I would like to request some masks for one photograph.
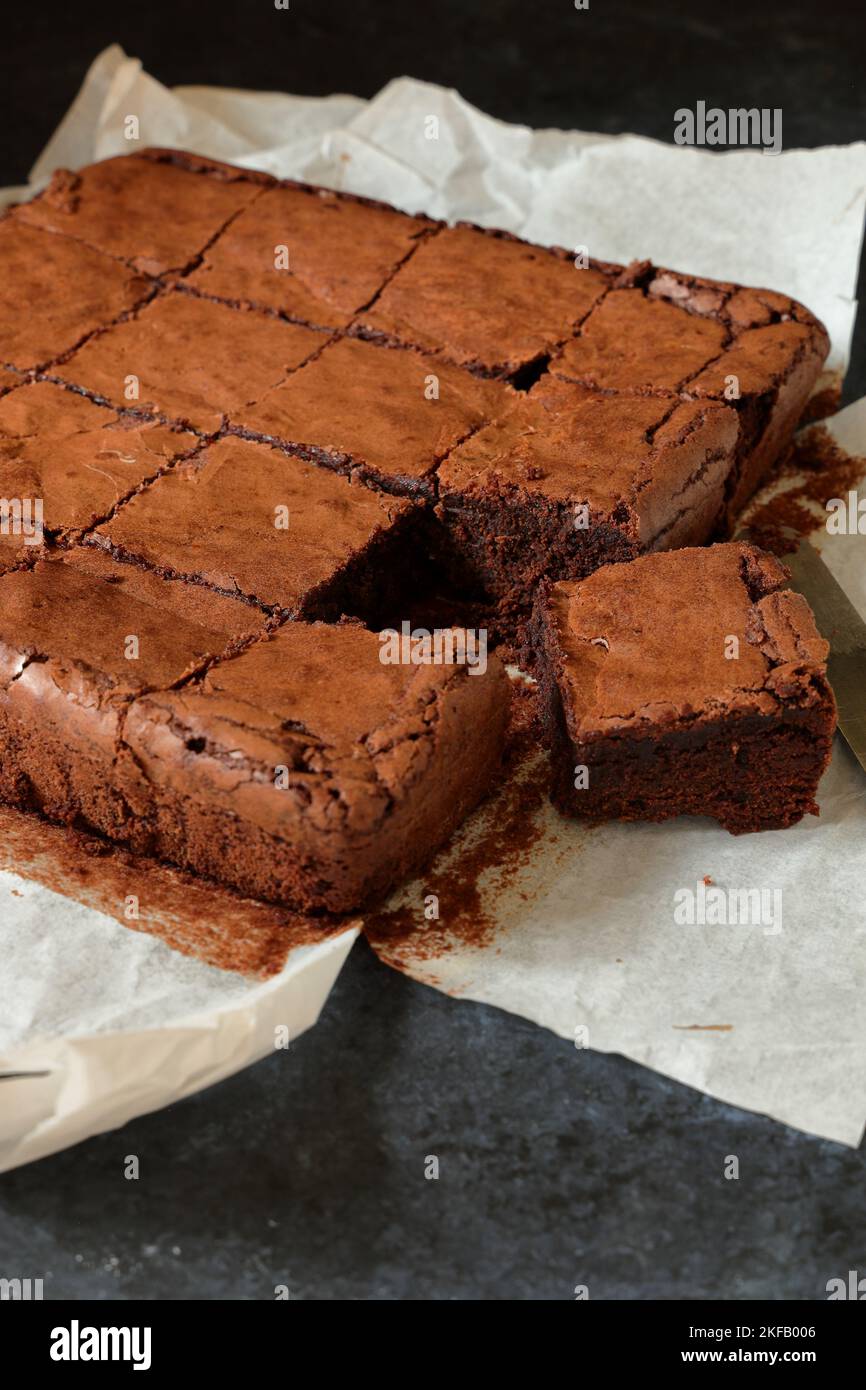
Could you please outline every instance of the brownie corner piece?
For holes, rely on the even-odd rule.
[[[261,898],[310,913],[355,911],[421,867],[483,796],[495,776],[503,747],[510,691],[503,665],[494,654],[476,675],[465,665],[388,663],[380,636],[357,625],[290,622],[233,659],[214,665],[201,680],[177,690],[147,694],[132,704],[125,726],[129,799],[150,826],[157,855]]]
[[[830,757],[837,707],[826,676],[827,646],[803,597],[787,588],[788,571],[777,559],[741,542],[641,556],[625,565],[603,567],[581,583],[557,583],[540,596],[533,619],[546,732],[551,750],[551,796],[561,813],[591,820],[660,821],[683,814],[711,816],[733,834],[787,827],[818,810],[814,792]]]
[[[31,201],[19,205],[13,214],[21,223],[83,242],[151,277],[183,270],[197,259],[226,224],[262,192],[261,177],[235,168],[232,179],[226,175],[227,166],[212,165],[208,161],[170,157],[168,152],[148,150],[105,159],[78,170],[56,169],[47,187]]]

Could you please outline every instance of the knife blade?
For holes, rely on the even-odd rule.
[[[813,546],[803,538],[793,553],[786,553],[781,558],[791,571],[793,587],[805,597],[813,611],[818,629],[831,646],[826,671],[837,701],[839,728],[861,766],[866,772],[866,624]]]

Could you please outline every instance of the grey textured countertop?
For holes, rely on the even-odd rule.
[[[591,1298],[824,1298],[827,1279],[866,1266],[865,1155],[793,1132],[774,1122],[724,1106],[616,1057],[583,1052],[522,1020],[436,994],[391,972],[358,943],[317,1025],[288,1050],[198,1096],[0,1179],[0,1271],[44,1277],[46,1298],[272,1298],[277,1283],[305,1299],[570,1299],[576,1284],[588,1284]],[[704,98],[709,104],[783,107],[786,145],[846,142],[866,134],[866,92],[860,73],[863,21],[860,0],[817,8],[803,0],[760,8],[753,3],[636,5],[610,0],[576,16],[569,0],[527,6],[518,0],[489,0],[475,16],[458,0],[444,0],[432,9],[361,0],[291,4],[292,30],[269,5],[223,4],[201,24],[201,7],[189,0],[122,9],[101,0],[85,8],[20,8],[8,16],[0,106],[1,182],[21,181],[102,45],[118,40],[163,81],[368,95],[400,72],[455,86],[480,107],[510,120],[669,137],[675,108]],[[862,314],[846,398],[866,391]],[[728,1154],[740,1157],[739,1182],[722,1177]],[[141,1160],[138,1182],[122,1176],[129,1153]],[[423,1176],[428,1154],[440,1158],[438,1182]]]

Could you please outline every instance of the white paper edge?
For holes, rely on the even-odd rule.
[[[0,1055],[0,1173],[31,1162],[199,1091],[249,1066],[274,1051],[276,1027],[287,1026],[291,1042],[315,1024],[361,927],[355,926],[318,944],[296,948],[278,977],[254,987],[241,1002],[181,1019],[176,1025],[122,1032],[93,1033],[63,1038],[35,1040]]]

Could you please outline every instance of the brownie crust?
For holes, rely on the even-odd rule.
[[[496,655],[479,675],[460,665],[383,665],[379,637],[357,624],[287,623],[278,630],[247,604],[112,561],[100,552],[81,549],[0,578],[0,794],[7,803],[110,838],[136,851],[195,871],[258,897],[309,913],[352,911],[422,865],[485,793],[499,765],[509,702],[508,679]]]
[[[552,799],[563,814],[585,818],[658,821],[682,814],[710,815],[733,833],[785,827],[818,810],[814,792],[829,759],[836,718],[835,702],[826,677],[827,644],[819,635],[806,600],[784,587],[789,573],[778,560],[746,544],[733,543],[641,557],[620,570],[605,566],[580,584],[555,584],[539,603],[533,623],[539,648],[542,701],[552,758]]]

